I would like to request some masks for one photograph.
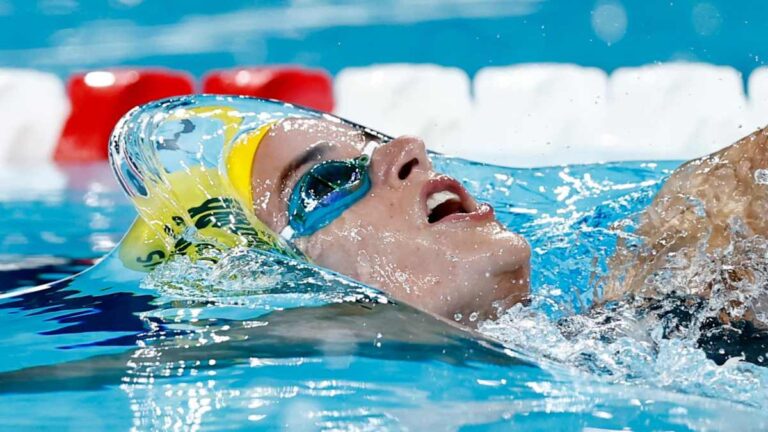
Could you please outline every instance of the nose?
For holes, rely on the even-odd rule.
[[[393,187],[399,187],[417,173],[432,170],[431,163],[427,155],[425,145],[421,139],[411,136],[401,136],[377,148],[372,155],[372,170],[377,181],[383,182]]]

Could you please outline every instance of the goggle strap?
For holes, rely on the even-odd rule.
[[[294,229],[289,225],[285,225],[287,226],[282,230],[281,230],[279,234],[280,236],[281,237],[287,241],[291,241],[295,234],[295,233]]]
[[[375,141],[368,141],[364,147],[362,153],[370,158],[375,149],[379,146],[379,143]]]

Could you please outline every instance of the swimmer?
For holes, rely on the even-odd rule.
[[[367,169],[371,177],[371,190],[351,204],[342,204],[334,218],[324,221],[324,226],[293,239],[296,245],[316,263],[380,289],[419,308],[452,319],[459,316],[463,322],[474,312],[487,319],[527,297],[529,290],[529,247],[525,240],[496,221],[489,205],[476,202],[457,181],[433,171],[423,140],[404,135],[374,149]],[[768,190],[754,181],[754,171],[768,168],[768,132],[762,130],[717,153],[689,162],[674,172],[642,218],[637,234],[646,237],[650,250],[634,258],[629,276],[620,287],[608,286],[601,304],[629,294],[655,300],[671,293],[648,292],[648,277],[667,263],[671,253],[696,250],[690,246],[703,241],[709,250],[726,247],[735,235],[768,236]],[[274,125],[263,141],[253,162],[254,210],[259,218],[278,233],[286,229],[297,219],[293,198],[301,188],[325,188],[322,170],[361,157],[369,138],[357,130],[321,120],[287,120]],[[737,355],[746,349],[729,334],[700,340],[721,349],[723,345],[738,345]],[[678,296],[708,297],[713,287],[690,284],[691,291],[673,293]],[[731,321],[755,323],[755,311],[747,310],[744,316],[722,316],[723,325]],[[696,215],[696,201],[706,209],[704,219]],[[739,334],[753,336],[760,331],[750,326],[747,332],[743,327]],[[741,268],[735,278],[748,278],[749,268]],[[766,351],[763,338],[753,358]],[[621,266],[614,261],[616,275]]]
[[[207,177],[205,183],[222,190],[200,192],[185,175],[199,173],[186,167],[161,184],[184,190],[176,195],[196,197],[189,203],[175,203],[172,208],[187,207],[190,218],[206,216],[211,196],[226,195],[235,189],[239,202],[235,225],[254,225],[251,236],[271,250],[286,242],[307,260],[369,285],[424,311],[466,324],[494,317],[529,297],[530,247],[522,237],[498,223],[490,206],[473,199],[458,181],[434,171],[422,139],[406,135],[392,139],[330,116],[290,116],[235,134],[242,117],[215,106],[193,113],[224,120],[225,149],[226,173],[233,187],[224,187]],[[763,217],[768,209],[768,193],[755,176],[768,168],[768,131],[762,130],[715,154],[691,161],[674,172],[643,216],[636,234],[646,239],[647,247],[639,252],[622,246],[611,261],[612,271],[598,305],[629,297],[642,299],[650,309],[662,296],[675,295],[685,303],[709,298],[714,286],[692,284],[687,292],[663,292],[647,283],[650,276],[670,266],[670,258],[693,252],[700,243],[709,251],[727,246],[734,236],[751,237],[768,235],[768,224]],[[175,233],[173,225],[207,227],[223,225],[221,215],[183,222],[180,215],[169,216],[143,197],[138,207],[145,221],[166,219],[154,233]],[[176,233],[172,250],[141,251],[136,259],[127,254],[123,262],[146,262],[190,249],[188,241]],[[765,325],[755,318],[764,312],[747,308],[739,316],[724,310],[720,324],[745,323],[758,334]],[[175,131],[172,139],[157,143],[158,154],[184,147],[175,140],[193,127],[183,123]],[[734,270],[726,286],[737,291],[741,280],[753,280],[756,274],[748,266]],[[153,241],[128,233],[128,243],[147,245]],[[273,243],[265,234],[266,230],[280,235]],[[217,205],[231,206],[229,198],[218,198]],[[124,187],[133,182],[122,179]],[[112,144],[124,141],[118,136]]]
[[[394,297],[429,312],[452,319],[477,312],[483,317],[492,316],[497,308],[505,308],[523,300],[529,292],[529,246],[522,237],[509,231],[495,219],[493,210],[489,205],[475,201],[458,181],[434,171],[422,140],[411,136],[403,136],[381,144],[369,151],[365,146],[377,140],[355,128],[326,120],[306,119],[286,119],[274,125],[261,143],[253,161],[253,211],[276,233],[292,228],[294,244],[315,263],[382,290]],[[368,177],[371,185],[335,202],[326,209],[311,209],[311,204],[296,199],[305,190],[323,197],[353,187],[357,177]]]
[[[152,147],[112,155],[113,166],[124,160],[120,154],[155,153],[166,167],[152,171],[173,171],[155,188],[141,187],[150,191],[148,198],[141,190],[131,194],[143,219],[128,233],[120,252],[122,260],[130,267],[138,263],[149,269],[174,254],[197,254],[181,226],[194,226],[215,241],[202,241],[204,246],[220,241],[233,246],[228,232],[204,233],[220,226],[249,239],[246,245],[286,254],[298,248],[297,256],[378,289],[397,299],[438,316],[467,323],[497,316],[496,312],[523,301],[529,294],[530,248],[525,240],[498,222],[490,205],[475,201],[459,181],[434,171],[422,140],[408,135],[393,139],[327,115],[294,116],[266,122],[255,128],[241,127],[241,112],[226,106],[202,105],[161,121],[157,135],[169,134]],[[206,137],[195,133],[209,126],[211,130],[221,129],[225,138],[219,149],[226,164],[223,175],[212,178],[213,170],[190,166],[199,162],[199,145]],[[133,162],[115,170],[124,188],[130,192],[140,180],[124,177],[142,165]],[[134,145],[127,135],[112,140],[119,145]],[[271,239],[269,233],[279,233],[279,239]],[[268,103],[245,99],[250,103]]]

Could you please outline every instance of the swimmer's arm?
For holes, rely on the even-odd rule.
[[[755,235],[768,236],[768,184],[760,184],[761,170],[768,170],[768,127],[756,132],[717,152],[688,162],[674,171],[640,219],[636,232],[644,241],[646,248],[638,254],[631,253],[621,247],[610,263],[612,273],[619,273],[623,275],[621,282],[612,277],[604,288],[604,300],[613,300],[627,293],[654,295],[648,289],[647,278],[664,267],[670,265],[671,257],[683,262],[696,252],[695,247],[704,247],[707,251],[728,246],[735,235],[751,236]],[[707,296],[710,286],[696,286],[687,293]]]

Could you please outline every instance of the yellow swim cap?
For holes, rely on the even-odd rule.
[[[251,130],[242,127],[243,118],[238,111],[225,106],[206,106],[178,110],[163,120],[168,125],[176,125],[184,131],[194,121],[195,127],[203,130],[197,139],[213,140],[221,144],[218,155],[210,156],[199,148],[184,149],[172,139],[157,139],[157,158],[162,160],[165,155],[177,165],[176,169],[153,173],[157,178],[139,195],[131,196],[140,215],[123,240],[119,252],[119,257],[128,268],[140,271],[148,271],[174,255],[187,255],[194,259],[214,259],[211,250],[222,250],[236,246],[252,247],[289,256],[300,257],[299,253],[270,230],[253,212],[252,179],[253,160],[259,145],[275,121],[267,122]],[[188,163],[184,157],[193,158],[192,162],[217,157],[216,163]],[[173,136],[178,138],[182,132],[175,132]]]

